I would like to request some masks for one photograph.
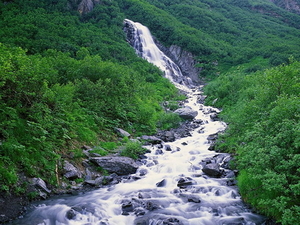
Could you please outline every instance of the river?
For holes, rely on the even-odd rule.
[[[241,199],[236,186],[227,184],[233,179],[227,174],[232,174],[227,165],[230,155],[209,150],[210,144],[208,136],[226,130],[226,124],[221,121],[211,120],[211,115],[220,110],[201,104],[198,100],[202,93],[200,87],[193,87],[186,85],[188,78],[183,78],[178,67],[156,47],[148,29],[143,25],[127,20],[134,27],[137,41],[136,48],[138,54],[159,67],[176,86],[186,92],[188,97],[185,105],[198,112],[194,121],[201,121],[200,125],[192,131],[190,136],[160,145],[149,145],[144,147],[149,149],[143,164],[137,171],[138,176],[143,175],[141,179],[127,179],[118,184],[76,196],[62,196],[39,203],[33,211],[24,216],[24,218],[13,222],[13,224],[32,225],[159,225],[165,224],[188,225],[254,225],[264,224],[266,218],[253,212]],[[211,177],[205,174],[202,170],[206,162],[214,161],[226,175],[217,177]]]

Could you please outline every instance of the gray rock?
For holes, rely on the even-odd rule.
[[[215,177],[217,178],[221,176],[223,171],[220,168],[219,164],[215,163],[212,163],[205,165],[202,170],[205,174],[211,177]]]
[[[189,186],[196,184],[196,181],[189,177],[182,177],[178,180],[177,187],[178,187],[182,189],[187,188]]]
[[[183,107],[185,108],[180,108],[174,111],[174,113],[178,114],[181,118],[188,120],[191,120],[195,118],[198,114],[198,112],[194,110],[189,107]]]
[[[52,191],[48,189],[46,183],[40,178],[33,178],[32,181],[32,183],[35,187],[44,192],[49,193]]]
[[[64,161],[64,170],[65,172],[64,177],[68,179],[73,180],[78,178],[82,178],[82,174],[77,168],[67,161]]]
[[[139,166],[134,160],[128,157],[114,156],[108,156],[104,157],[95,157],[90,159],[90,161],[99,166],[103,169],[110,173],[115,173],[119,175],[127,175],[136,173],[137,170]]]
[[[121,137],[130,137],[131,136],[130,133],[129,133],[126,131],[120,128],[116,128],[114,129],[117,134]]]
[[[150,136],[144,135],[141,137],[141,139],[146,141],[152,144],[161,144],[163,141],[160,139],[154,136]]]

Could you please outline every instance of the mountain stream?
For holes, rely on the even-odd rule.
[[[173,225],[245,225],[265,224],[265,217],[254,213],[243,203],[235,185],[229,183],[234,179],[231,175],[235,172],[229,170],[228,165],[230,155],[209,150],[210,145],[209,136],[222,131],[226,128],[226,124],[220,121],[211,119],[211,115],[219,110],[212,107],[201,104],[198,100],[202,93],[198,87],[187,87],[188,79],[183,77],[177,65],[160,51],[155,44],[147,27],[129,20],[124,20],[134,28],[135,49],[140,56],[159,67],[172,82],[179,88],[183,89],[189,95],[186,105],[199,113],[193,121],[201,121],[201,125],[194,129],[189,136],[161,145],[152,145],[144,146],[150,150],[137,172],[141,179],[127,179],[118,184],[76,196],[62,196],[39,203],[33,211],[14,223],[25,225],[148,225],[160,225],[164,224]],[[218,165],[223,175],[217,176],[209,176],[202,171],[205,164],[212,161]]]

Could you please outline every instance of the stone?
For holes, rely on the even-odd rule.
[[[64,161],[64,167],[63,167],[65,172],[64,177],[68,179],[73,180],[78,178],[82,178],[82,174],[77,168],[67,161]]]
[[[137,170],[139,166],[134,160],[128,157],[116,156],[107,156],[105,157],[95,157],[90,159],[91,162],[99,166],[104,170],[105,170],[110,173],[115,173],[118,175],[127,175],[136,173]]]
[[[198,112],[194,110],[189,107],[183,107],[185,108],[180,108],[174,111],[174,113],[178,114],[181,118],[188,120],[191,120],[195,118],[198,114]]]
[[[156,184],[157,187],[162,187],[166,186],[166,181],[164,178],[163,180],[157,183]]]
[[[209,176],[212,177],[218,178],[221,177],[223,171],[219,169],[221,168],[220,167],[219,164],[215,163],[211,163],[206,165],[205,165],[202,170],[203,172],[204,173]]]
[[[165,150],[168,151],[172,151],[172,149],[170,145],[165,145]]]
[[[196,183],[192,178],[188,177],[182,177],[178,180],[177,187],[182,188],[186,188],[191,185],[196,184]]]
[[[131,136],[130,133],[129,133],[126,131],[120,128],[116,128],[114,129],[117,134],[121,137],[123,138],[124,137],[130,137]]]
[[[150,143],[151,144],[161,144],[163,141],[160,139],[154,136],[150,136],[144,135],[141,137],[141,139],[146,141]]]
[[[37,188],[42,191],[47,193],[51,193],[51,190],[48,189],[46,183],[40,178],[33,178],[32,180],[32,184]]]
[[[213,113],[210,115],[210,119],[213,121],[218,121],[219,119],[218,114],[217,113]]]

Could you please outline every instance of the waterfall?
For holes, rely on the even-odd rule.
[[[228,164],[229,154],[215,152],[209,149],[211,145],[210,140],[212,136],[226,128],[226,124],[220,121],[211,119],[213,114],[219,110],[202,104],[198,100],[202,93],[198,88],[190,89],[184,87],[188,92],[187,106],[199,112],[192,124],[198,124],[190,134],[172,142],[145,146],[149,151],[137,173],[117,184],[76,196],[62,196],[39,203],[34,210],[23,218],[10,224],[35,225],[159,225],[167,224],[180,225],[257,225],[264,224],[265,220],[263,216],[254,213],[243,202],[234,183],[234,172],[229,169]],[[140,24],[125,20],[134,27],[134,47],[139,55],[159,67],[172,82],[178,82],[184,85],[182,76],[177,66],[157,48],[148,29]],[[205,168],[213,170],[216,166],[220,173],[215,176],[204,173]]]
[[[162,71],[163,71],[166,78],[167,78],[177,86],[184,85],[184,86],[191,85],[192,83],[191,79],[182,75],[180,68],[167,56],[158,48],[148,28],[137,22],[134,22],[128,19],[124,19],[124,23],[130,27],[132,31],[130,39],[132,39],[130,44],[132,45],[138,55],[156,66]]]

